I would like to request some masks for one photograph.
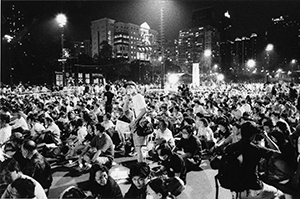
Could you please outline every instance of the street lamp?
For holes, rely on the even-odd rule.
[[[13,69],[12,64],[11,49],[12,51],[11,46],[11,41],[12,41],[14,37],[13,37],[9,35],[4,35],[3,39],[7,41],[9,50],[9,64],[10,78],[10,82],[12,86],[13,84],[13,73],[14,67]]]
[[[65,61],[63,60],[65,56],[64,49],[64,26],[66,25],[67,21],[67,19],[65,15],[63,14],[58,14],[56,17],[56,21],[61,29],[61,42],[62,58],[62,65],[63,81],[63,86],[65,86]]]
[[[247,61],[247,65],[250,69],[251,68],[255,67],[256,63],[253,59],[251,59]]]
[[[265,50],[267,54],[267,65],[269,71],[270,69],[270,54],[272,50],[273,52],[274,46],[273,44],[268,44],[265,49]],[[266,75],[266,80],[267,82],[268,78]],[[265,67],[264,70],[265,71],[266,71]]]

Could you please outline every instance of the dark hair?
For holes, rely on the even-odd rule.
[[[157,154],[162,156],[166,155],[170,156],[172,154],[172,150],[169,144],[165,141],[166,142],[162,142],[157,148],[157,151],[160,150],[160,154]]]
[[[77,121],[77,126],[82,126],[83,125],[83,121],[80,117]]]
[[[144,162],[138,162],[132,166],[131,167],[129,173],[129,178],[131,179],[135,176],[139,176],[143,178],[145,178],[149,176],[150,174],[150,168],[148,164]]]
[[[110,89],[110,85],[107,84],[106,86],[105,84],[105,88],[108,92]]]
[[[162,123],[164,127],[167,127],[168,125],[168,121],[164,119],[160,118],[162,119],[159,119],[159,123]]]
[[[90,174],[89,181],[91,182],[95,181],[95,178],[96,172],[100,171],[102,172],[106,172],[109,176],[109,171],[107,167],[101,164],[95,163],[94,165],[93,163],[91,170],[90,169]]]
[[[26,140],[25,140],[23,144],[23,148],[31,152],[35,150],[36,149],[37,149],[36,143],[32,140],[28,140],[30,139]]]
[[[12,159],[9,159],[4,162],[3,163],[3,168],[0,168],[2,169],[0,170],[5,169],[10,172],[17,171],[15,172],[19,172],[21,171],[20,167],[18,163],[15,159],[11,158]]]
[[[13,187],[18,191],[20,199],[21,198],[35,198],[35,184],[29,179],[19,178],[12,182],[11,187]]]
[[[209,124],[207,119],[205,118],[201,118],[200,121],[202,121],[205,127],[208,127],[208,123]]]
[[[0,116],[0,120],[6,122],[4,123],[9,123],[10,122],[10,118],[9,115],[1,113]]]
[[[101,132],[104,132],[105,128],[99,123],[98,123],[95,125],[96,129],[97,130]]]
[[[164,182],[161,178],[156,178],[152,180],[148,183],[148,186],[156,193],[161,193],[164,199],[165,198],[169,195],[167,194],[169,194],[166,186]]]
[[[188,133],[190,136],[192,134],[194,130],[192,125],[186,125],[182,127],[181,130],[184,130],[185,129]]]
[[[254,135],[259,133],[259,129],[251,122],[248,121],[244,123],[241,126],[241,135],[243,139],[249,139]]]

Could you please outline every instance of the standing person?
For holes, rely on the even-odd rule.
[[[25,140],[23,144],[21,149],[23,157],[27,159],[29,159],[29,161],[23,170],[22,169],[23,173],[33,178],[39,182],[42,186],[43,187],[46,194],[48,194],[53,179],[50,165],[44,157],[37,151],[37,147],[35,142],[31,140]]]
[[[144,162],[138,162],[132,166],[131,167],[129,173],[129,177],[132,183],[128,191],[127,192],[124,197],[126,199],[145,199],[146,197],[146,188],[147,190],[146,181],[150,174],[150,167]]]
[[[146,107],[146,103],[144,97],[140,94],[138,94],[136,89],[136,85],[134,82],[130,81],[125,84],[125,85],[127,92],[127,99],[125,100],[124,109],[126,111],[128,111],[130,106],[129,104],[131,99],[132,101],[133,109],[135,118],[131,121],[130,126],[131,132],[133,137],[133,141],[137,154],[137,158],[138,162],[142,162],[144,158],[143,159],[142,146],[146,146],[148,136],[138,136],[136,130],[137,126],[139,122],[147,112]]]
[[[107,113],[111,113],[112,111],[112,101],[114,97],[114,95],[111,91],[111,86],[107,84],[105,87],[106,92],[104,94],[105,107],[105,111],[106,115]]]

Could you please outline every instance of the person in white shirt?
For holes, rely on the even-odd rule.
[[[57,145],[59,145],[61,143],[61,139],[60,138],[61,132],[59,128],[55,123],[51,117],[50,116],[46,116],[45,118],[45,122],[47,127],[45,131],[45,134],[46,132],[48,136],[47,137],[47,141],[45,136],[44,139],[44,140],[46,143],[49,142],[51,143],[52,141]]]
[[[159,128],[155,133],[156,137],[155,138],[155,146],[159,145],[164,139],[173,149],[175,146],[175,140],[171,131],[167,128],[168,124],[168,121],[164,120],[165,119],[160,119],[159,122]]]
[[[6,114],[1,113],[0,116],[0,147],[6,142],[10,139],[12,133],[12,129],[10,125],[9,126],[10,119],[8,115]]]
[[[27,121],[30,128],[31,135],[33,140],[37,139],[42,133],[45,129],[45,127],[38,121],[37,116],[38,115],[33,114],[29,114],[27,118]]]
[[[29,130],[28,124],[27,123],[24,117],[22,117],[22,114],[18,111],[17,111],[13,113],[13,117],[11,118],[15,118],[14,120],[10,122],[10,126],[11,125],[13,130],[15,129],[22,128],[24,130]]]
[[[133,138],[134,145],[137,153],[137,158],[138,162],[140,162],[144,161],[144,159],[142,151],[142,146],[146,146],[147,142],[148,136],[138,136],[136,132],[137,124],[138,126],[139,121],[143,118],[147,111],[147,106],[144,97],[140,94],[138,94],[136,89],[136,85],[134,82],[130,81],[125,84],[125,85],[127,92],[127,98],[124,103],[124,111],[128,111],[130,106],[130,99],[133,106],[134,118],[130,123],[130,127]]]
[[[34,183],[35,186],[34,193],[36,197],[36,199],[47,199],[47,197],[44,190],[40,184],[40,183],[31,177],[23,174],[17,161],[13,159],[9,159],[11,160],[7,160],[7,162],[4,162],[4,166],[2,170],[1,171],[1,176],[6,176],[5,181],[9,184],[4,192],[1,197],[1,199],[10,198],[14,198],[12,194],[13,190],[13,188],[11,185],[12,182],[19,178],[32,180],[31,181]]]

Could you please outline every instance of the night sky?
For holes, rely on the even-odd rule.
[[[106,1],[103,0],[99,1],[19,1],[15,3],[23,11],[28,23],[34,18],[38,20],[31,29],[43,31],[43,34],[56,34],[57,28],[54,21],[56,14],[61,12],[66,14],[68,18],[68,23],[66,29],[66,33],[71,39],[76,40],[90,39],[91,30],[90,28],[92,20],[96,20],[105,17],[113,19],[123,22],[130,22],[139,25],[146,21],[152,29],[159,30],[160,17],[159,0],[140,0]],[[291,15],[300,22],[300,2],[296,0],[292,1],[225,1],[215,1],[185,0],[170,0],[165,2],[165,35],[166,39],[173,39],[178,38],[178,33],[180,29],[190,28],[192,11],[208,6],[215,6],[216,16],[221,16],[227,9],[231,16],[233,31],[233,38],[245,36],[250,36],[252,32],[262,32],[270,24],[271,18],[279,17],[281,15]],[[13,1],[2,1],[2,16],[6,17],[5,6]]]

